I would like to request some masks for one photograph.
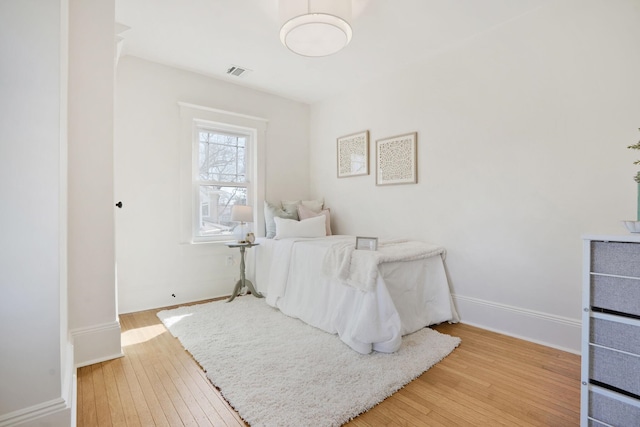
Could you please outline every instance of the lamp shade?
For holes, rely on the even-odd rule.
[[[253,222],[253,211],[251,206],[239,205],[233,205],[231,213],[231,220],[237,222]]]
[[[326,56],[335,53],[345,47],[350,41],[352,37],[352,29],[348,22],[351,17],[351,0],[279,0],[279,13],[282,26],[280,32],[281,42],[292,51],[300,55],[314,57]]]

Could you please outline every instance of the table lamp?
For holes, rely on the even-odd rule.
[[[231,220],[240,223],[235,229],[235,236],[238,242],[244,241],[246,236],[245,227],[246,223],[253,222],[253,211],[251,206],[239,205],[233,205],[231,213]]]

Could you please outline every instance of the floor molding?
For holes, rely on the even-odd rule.
[[[0,427],[6,427],[20,424],[21,426],[40,425],[69,425],[71,417],[71,410],[63,398],[58,398],[16,411],[4,415],[0,417]],[[59,424],[63,420],[68,420],[66,424]]]
[[[85,328],[80,328],[70,331],[73,338],[75,367],[77,368],[123,356],[121,345],[121,330],[119,322],[115,321]]]
[[[581,354],[581,330],[582,326],[580,320],[493,302],[476,298],[453,294],[453,299],[461,318],[461,322],[467,324],[555,348],[577,354]]]

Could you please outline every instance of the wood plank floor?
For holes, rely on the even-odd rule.
[[[448,357],[392,396],[346,425],[353,427],[396,426],[579,426],[580,362],[579,356],[462,324],[434,326],[437,331],[460,337],[463,343]],[[157,309],[120,316],[124,357],[78,369],[77,426],[246,426],[243,421],[208,380],[200,367],[164,327],[156,316]]]

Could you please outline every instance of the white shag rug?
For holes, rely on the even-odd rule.
[[[207,376],[244,420],[253,427],[264,426],[339,426],[374,406],[420,375],[445,357],[459,345],[460,339],[425,328],[403,338],[401,348],[394,354],[374,353],[364,356],[351,349],[336,336],[310,326],[297,319],[288,317],[251,295],[237,298],[232,302],[219,301],[161,311],[158,316],[169,330],[193,356],[206,372]]]

